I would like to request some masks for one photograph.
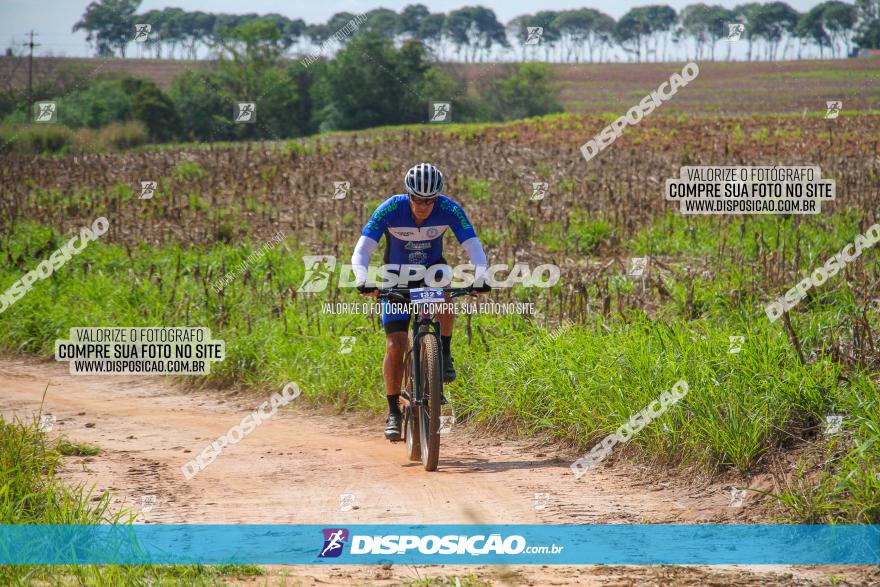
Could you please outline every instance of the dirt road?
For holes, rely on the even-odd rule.
[[[69,375],[65,365],[28,359],[0,359],[0,415],[30,418],[37,412],[43,391],[49,385],[43,411],[57,417],[53,432],[102,448],[99,456],[67,458],[62,476],[71,483],[84,482],[114,495],[114,504],[139,510],[138,521],[150,523],[315,523],[334,525],[361,523],[654,523],[743,520],[752,504],[730,507],[729,485],[692,488],[649,480],[639,468],[616,465],[597,470],[576,481],[568,467],[574,456],[546,443],[489,439],[459,428],[444,437],[439,471],[428,475],[419,464],[405,461],[403,445],[392,445],[381,438],[381,419],[320,413],[293,402],[234,446],[228,447],[203,471],[187,482],[180,467],[274,392],[189,391],[162,377],[94,377]],[[396,584],[428,576],[463,576],[475,574],[492,583],[522,584],[669,585],[727,584],[798,585],[828,584],[829,576],[846,577],[850,584],[868,584],[868,570],[855,568],[731,567],[522,567],[504,570],[474,567],[343,567],[271,567],[271,581],[305,584]]]

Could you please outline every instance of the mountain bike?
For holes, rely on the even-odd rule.
[[[396,288],[379,290],[378,298],[392,302],[409,303],[414,316],[409,334],[409,348],[405,356],[404,369],[405,387],[401,397],[403,420],[403,436],[400,441],[405,441],[408,457],[411,461],[421,460],[426,471],[436,471],[439,459],[441,411],[444,401],[443,392],[443,371],[439,322],[434,319],[435,305],[473,292],[473,288]]]

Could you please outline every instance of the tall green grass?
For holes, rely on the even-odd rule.
[[[797,520],[880,521],[880,497],[872,471],[879,470],[880,411],[875,374],[870,368],[838,362],[826,352],[834,325],[857,310],[852,275],[874,281],[880,276],[880,250],[866,250],[853,267],[822,286],[792,312],[792,322],[809,361],[803,366],[780,321],[769,324],[761,305],[797,283],[798,276],[786,268],[777,291],[764,291],[758,265],[768,252],[779,251],[774,260],[806,271],[821,264],[861,231],[860,221],[854,214],[839,214],[810,221],[770,218],[724,222],[673,217],[659,220],[622,246],[634,255],[652,255],[676,271],[665,271],[652,288],[665,290],[665,303],[650,313],[630,308],[598,314],[556,333],[551,321],[504,316],[459,316],[453,347],[460,379],[448,387],[457,416],[491,428],[545,434],[586,450],[684,378],[690,387],[686,397],[615,452],[613,458],[635,458],[673,466],[694,465],[713,472],[732,470],[744,475],[766,470],[771,459],[795,448],[817,454],[802,485],[794,483],[780,497]],[[277,389],[290,380],[299,383],[307,400],[346,409],[382,410],[381,365],[384,335],[374,316],[323,314],[323,302],[366,300],[334,287],[319,295],[296,292],[304,274],[299,252],[280,246],[270,250],[217,295],[210,286],[260,245],[187,248],[123,247],[94,243],[0,316],[0,345],[3,349],[51,356],[55,338],[66,338],[71,326],[210,326],[214,338],[225,339],[227,358],[197,383],[236,384]],[[4,289],[62,242],[43,226],[21,226],[0,252],[13,262],[0,272],[0,289]],[[825,415],[844,414],[844,432],[832,437],[823,434]],[[638,287],[621,278],[609,286],[620,295],[638,295]],[[341,336],[355,336],[353,352],[339,353]],[[746,337],[740,353],[729,353],[731,335]],[[818,512],[808,491],[828,490]],[[539,309],[552,308],[553,289],[537,300]],[[588,283],[585,292],[595,300],[596,285]],[[868,308],[865,315],[876,324],[877,312]]]
[[[31,423],[16,419],[10,422],[0,417],[0,524],[131,524],[135,515],[125,511],[113,511],[109,493],[95,494],[93,489],[82,485],[73,487],[63,484],[56,475],[68,442],[64,438],[50,439],[39,429],[37,417]],[[0,565],[0,585],[66,584],[72,583],[103,586],[130,585],[210,585],[220,583],[223,577],[262,574],[260,569],[247,565],[207,567],[196,566],[60,565]]]

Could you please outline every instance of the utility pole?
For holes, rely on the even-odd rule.
[[[29,42],[24,44],[25,46],[29,47],[28,81],[27,100],[29,115],[32,115],[32,90],[33,56],[34,47],[40,46],[34,43],[34,38],[35,34],[32,29],[29,34]]]

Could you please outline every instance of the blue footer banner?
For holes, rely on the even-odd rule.
[[[880,564],[880,525],[430,525],[167,525],[0,525],[0,564],[459,564],[543,564],[558,565],[613,564],[651,565],[658,564]]]

